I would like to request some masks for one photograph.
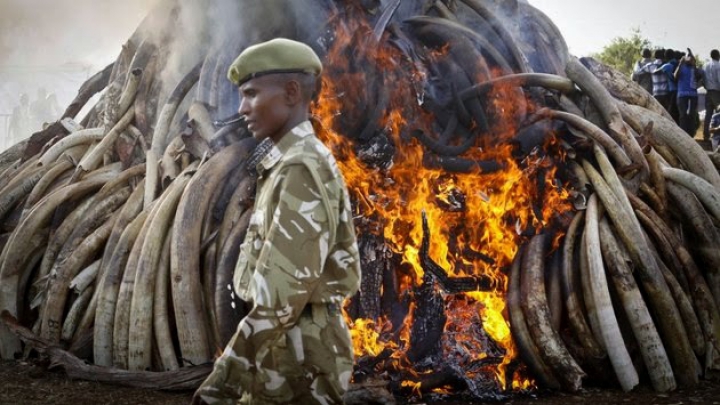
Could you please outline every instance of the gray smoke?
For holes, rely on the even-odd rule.
[[[0,0],[0,125],[0,151],[9,145],[6,138],[7,118],[23,92],[33,99],[40,88],[57,95],[59,106],[64,109],[75,96],[79,87],[92,75],[117,59],[125,43],[132,38],[136,47],[140,40],[149,39],[162,47],[166,56],[159,74],[163,84],[159,99],[161,104],[177,82],[209,54],[220,59],[219,71],[224,71],[240,51],[251,44],[280,36],[305,41],[322,53],[323,44],[318,40],[327,28],[328,12],[334,8],[331,0],[56,0]],[[231,98],[222,99],[220,115],[228,115],[236,110]]]
[[[15,134],[9,140],[8,131],[10,116],[22,93],[27,94],[32,101],[42,90],[56,95],[60,108],[67,106],[85,80],[111,62],[117,57],[123,44],[130,36],[151,7],[160,0],[1,0],[0,5],[0,151],[27,136]]]
[[[98,66],[109,63],[114,53],[119,52],[121,45],[131,34],[156,0],[4,0],[0,4],[0,52],[3,56],[2,65],[44,66],[71,63],[86,63]]]

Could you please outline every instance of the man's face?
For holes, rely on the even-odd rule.
[[[285,87],[283,82],[273,75],[267,75],[252,79],[242,84],[239,89],[242,98],[238,112],[243,115],[250,131],[259,142],[268,137],[276,141],[286,131],[285,127],[289,119],[291,110],[287,100]]]

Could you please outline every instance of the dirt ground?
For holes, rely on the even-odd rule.
[[[164,405],[189,404],[193,392],[169,392],[135,389],[87,381],[75,381],[68,379],[62,371],[49,371],[43,366],[25,362],[14,362],[2,361],[0,365],[0,405],[72,405],[95,404],[130,405]],[[537,405],[554,404],[563,405],[578,404],[611,405],[620,404],[643,405],[720,404],[720,379],[715,378],[711,381],[705,380],[696,388],[689,390],[680,390],[667,394],[658,394],[644,386],[630,393],[607,389],[585,389],[578,393],[537,393],[527,396],[517,396],[502,402],[492,402],[492,404]],[[463,402],[445,401],[442,405],[467,405],[484,404],[481,402]],[[416,402],[418,404],[431,404],[431,402]]]

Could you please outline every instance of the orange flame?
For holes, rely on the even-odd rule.
[[[450,295],[446,296],[448,320],[445,328],[456,332],[455,338],[471,342],[474,336],[462,336],[463,323],[470,319],[480,319],[485,333],[505,351],[505,357],[494,369],[498,385],[504,389],[506,368],[518,355],[512,339],[505,309],[507,277],[502,270],[510,265],[521,241],[521,233],[527,230],[541,231],[557,213],[570,210],[567,193],[562,186],[554,183],[556,169],[551,160],[532,154],[519,163],[512,155],[513,148],[508,141],[517,133],[516,118],[528,108],[516,86],[508,85],[496,88],[487,95],[487,106],[496,116],[492,121],[496,123],[463,158],[498,162],[503,169],[490,173],[449,173],[442,170],[425,168],[423,164],[424,149],[416,139],[406,136],[416,127],[437,138],[430,124],[433,118],[419,106],[417,94],[426,75],[421,69],[408,63],[400,51],[383,41],[373,45],[367,40],[369,29],[358,21],[338,21],[333,46],[326,56],[330,66],[324,74],[322,91],[313,111],[324,127],[321,136],[335,154],[349,189],[357,204],[356,215],[380,219],[377,232],[414,272],[414,277],[401,279],[403,290],[409,290],[422,283],[423,269],[420,264],[420,249],[423,233],[420,212],[426,212],[431,233],[430,256],[452,276],[490,276],[496,281],[497,291]],[[359,105],[371,110],[373,100],[366,100],[368,80],[381,80],[391,97],[378,123],[365,123],[381,128],[396,147],[391,167],[385,170],[369,167],[358,159],[349,140],[334,133],[342,127],[339,120],[357,122]],[[392,341],[387,332],[395,329],[388,319],[349,319],[356,356],[376,356],[388,348],[399,367],[408,363],[404,355],[409,346],[412,305],[401,329],[399,341]],[[352,68],[351,59],[375,68],[374,77]],[[515,378],[512,389],[526,388],[533,382],[526,378]],[[457,202],[458,195],[464,199],[461,210],[446,209]],[[411,387],[419,393],[420,383],[404,382],[404,386]],[[487,354],[481,350],[467,355],[478,359]],[[434,57],[443,57],[447,49],[435,51]],[[542,171],[542,186],[535,180]],[[544,148],[555,150],[551,140]],[[449,240],[456,239],[451,252]]]

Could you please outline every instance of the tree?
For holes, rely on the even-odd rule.
[[[593,56],[598,60],[628,75],[632,73],[635,63],[641,58],[642,49],[651,47],[651,43],[647,38],[643,37],[639,29],[635,27],[629,37],[617,37],[599,53]]]

